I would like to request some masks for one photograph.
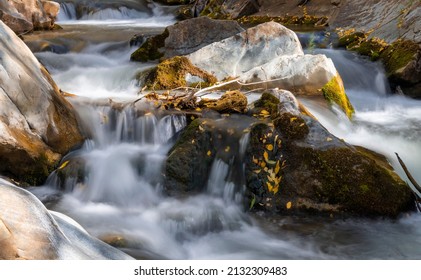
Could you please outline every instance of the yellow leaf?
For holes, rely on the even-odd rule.
[[[195,116],[191,116],[191,120],[194,120],[195,118]]]
[[[68,165],[69,161],[65,161],[63,164],[62,163],[58,169],[60,170],[64,168]]]
[[[269,160],[268,159],[267,164],[271,165],[275,165],[276,163],[277,162],[273,160]]]
[[[253,160],[252,158],[253,163],[258,164],[259,163],[258,159],[256,159],[253,155]]]
[[[268,161],[268,153],[265,151],[264,150],[263,156],[266,162]]]
[[[280,164],[279,159],[276,164],[275,168],[274,172],[275,170],[275,174],[278,174],[280,170]]]
[[[297,117],[293,117],[291,118],[290,119],[290,123],[291,123],[296,120],[297,120]]]
[[[200,125],[198,126],[199,130],[203,132],[204,130],[204,128]]]
[[[195,109],[195,110],[199,112],[203,110],[202,109],[198,107]]]
[[[229,152],[230,150],[230,146],[228,146],[225,148],[225,152]]]
[[[207,156],[211,156],[212,154],[213,153],[209,150],[207,153]]]
[[[262,161],[260,164],[261,167],[264,168],[266,167],[266,162]]]
[[[290,200],[288,203],[287,201],[286,208],[289,209],[292,207],[292,203]]]
[[[269,192],[272,192],[273,188],[273,186],[269,183],[271,182],[266,182]]]
[[[326,141],[328,142],[333,141],[333,139],[329,137],[327,137]]]
[[[277,184],[277,186],[273,188],[273,193],[275,194],[279,191],[279,187]]]
[[[259,174],[261,171],[261,169],[257,170],[252,171],[256,174]]]
[[[273,145],[272,144],[268,144],[267,143],[266,148],[268,151],[272,151],[273,149]]]
[[[267,175],[268,180],[272,182],[275,180],[271,177],[272,176]]]
[[[263,110],[259,113],[262,115],[267,116],[265,115],[270,115],[270,114],[267,110]]]
[[[194,138],[191,142],[193,145],[195,142]]]

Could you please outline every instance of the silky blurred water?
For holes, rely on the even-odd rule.
[[[241,172],[242,168],[235,168],[230,162],[217,157],[213,163],[209,178],[202,193],[173,197],[166,196],[162,189],[164,162],[177,134],[187,123],[185,116],[178,114],[161,115],[148,108],[139,111],[128,102],[124,108],[75,102],[83,127],[89,137],[82,148],[69,154],[62,161],[80,160],[83,171],[82,178],[68,177],[63,184],[54,172],[45,185],[34,192],[43,199],[53,194],[61,198],[52,207],[76,220],[92,235],[105,240],[116,238],[122,239],[121,249],[137,258],[170,259],[421,259],[421,218],[417,213],[394,220],[343,219],[266,216],[260,213],[250,215],[239,202],[244,189],[241,182],[234,181],[232,172]],[[327,112],[309,100],[302,100],[324,125],[337,136],[351,143],[367,147],[387,155],[402,176],[392,153],[398,152],[420,182],[421,152],[420,134],[421,102],[391,94],[381,67],[347,52],[332,50],[316,50],[332,58],[344,80],[347,92],[356,109],[355,120],[351,122],[339,112]],[[139,90],[135,78],[139,71],[153,65],[128,61],[133,49],[128,44],[129,37],[137,32],[160,32],[140,23],[134,29],[130,22],[143,11],[104,11],[82,22],[73,18],[71,8],[67,7],[67,16],[63,32],[69,36],[70,51],[64,53],[42,52],[36,54],[52,74],[60,88],[71,93],[90,98],[117,98],[136,99]],[[232,140],[238,147],[237,157],[241,158],[249,136],[245,134]],[[114,22],[102,21],[100,15],[112,16]],[[78,40],[84,42],[79,48],[75,47]],[[58,38],[49,38],[50,42],[57,42]],[[153,23],[157,18],[149,16]]]

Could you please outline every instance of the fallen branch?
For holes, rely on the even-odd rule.
[[[397,157],[399,162],[405,173],[410,181],[414,186],[417,190],[417,191],[421,193],[421,186],[418,184],[409,171],[403,161],[399,156],[398,153],[395,153]],[[417,196],[420,198],[421,200],[421,197]]]

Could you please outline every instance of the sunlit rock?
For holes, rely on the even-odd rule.
[[[82,227],[69,217],[59,213],[50,213],[36,197],[27,191],[17,187],[1,179],[0,180],[0,259],[14,260],[18,259],[35,260],[68,259],[132,259],[129,256],[89,235]]]
[[[14,31],[18,33],[22,33],[37,29],[50,29],[53,27],[55,19],[59,11],[59,4],[53,1],[33,0],[17,1],[19,0],[5,1],[0,1],[0,19],[10,27]]]
[[[194,65],[214,75],[220,80],[237,77],[243,86],[250,88],[279,88],[289,90],[297,94],[301,94],[313,96],[324,96],[329,102],[336,103],[349,117],[352,115],[353,109],[342,87],[335,87],[335,91],[330,91],[330,96],[323,95],[322,88],[329,84],[333,79],[342,85],[342,81],[332,61],[324,55],[304,55],[300,42],[294,32],[275,22],[268,22],[249,29],[237,35],[207,46],[187,56]],[[232,52],[233,48],[237,51]]]
[[[47,71],[37,60],[28,48],[4,23],[0,23],[0,70],[0,97],[1,101],[0,112],[0,172],[14,178],[34,184],[42,182],[62,155],[81,142],[82,138],[77,125],[75,114],[72,107],[61,95],[56,85]]]

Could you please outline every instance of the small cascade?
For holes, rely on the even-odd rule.
[[[174,20],[174,16],[171,14],[171,10],[166,9],[158,4],[145,1],[131,1],[127,0],[113,1],[104,1],[92,3],[85,1],[68,0],[66,1],[60,1],[60,11],[57,17],[57,21],[61,24],[82,23],[84,22],[100,24],[105,23],[127,21],[134,22],[130,20],[145,20],[141,23],[154,22],[168,25]]]

